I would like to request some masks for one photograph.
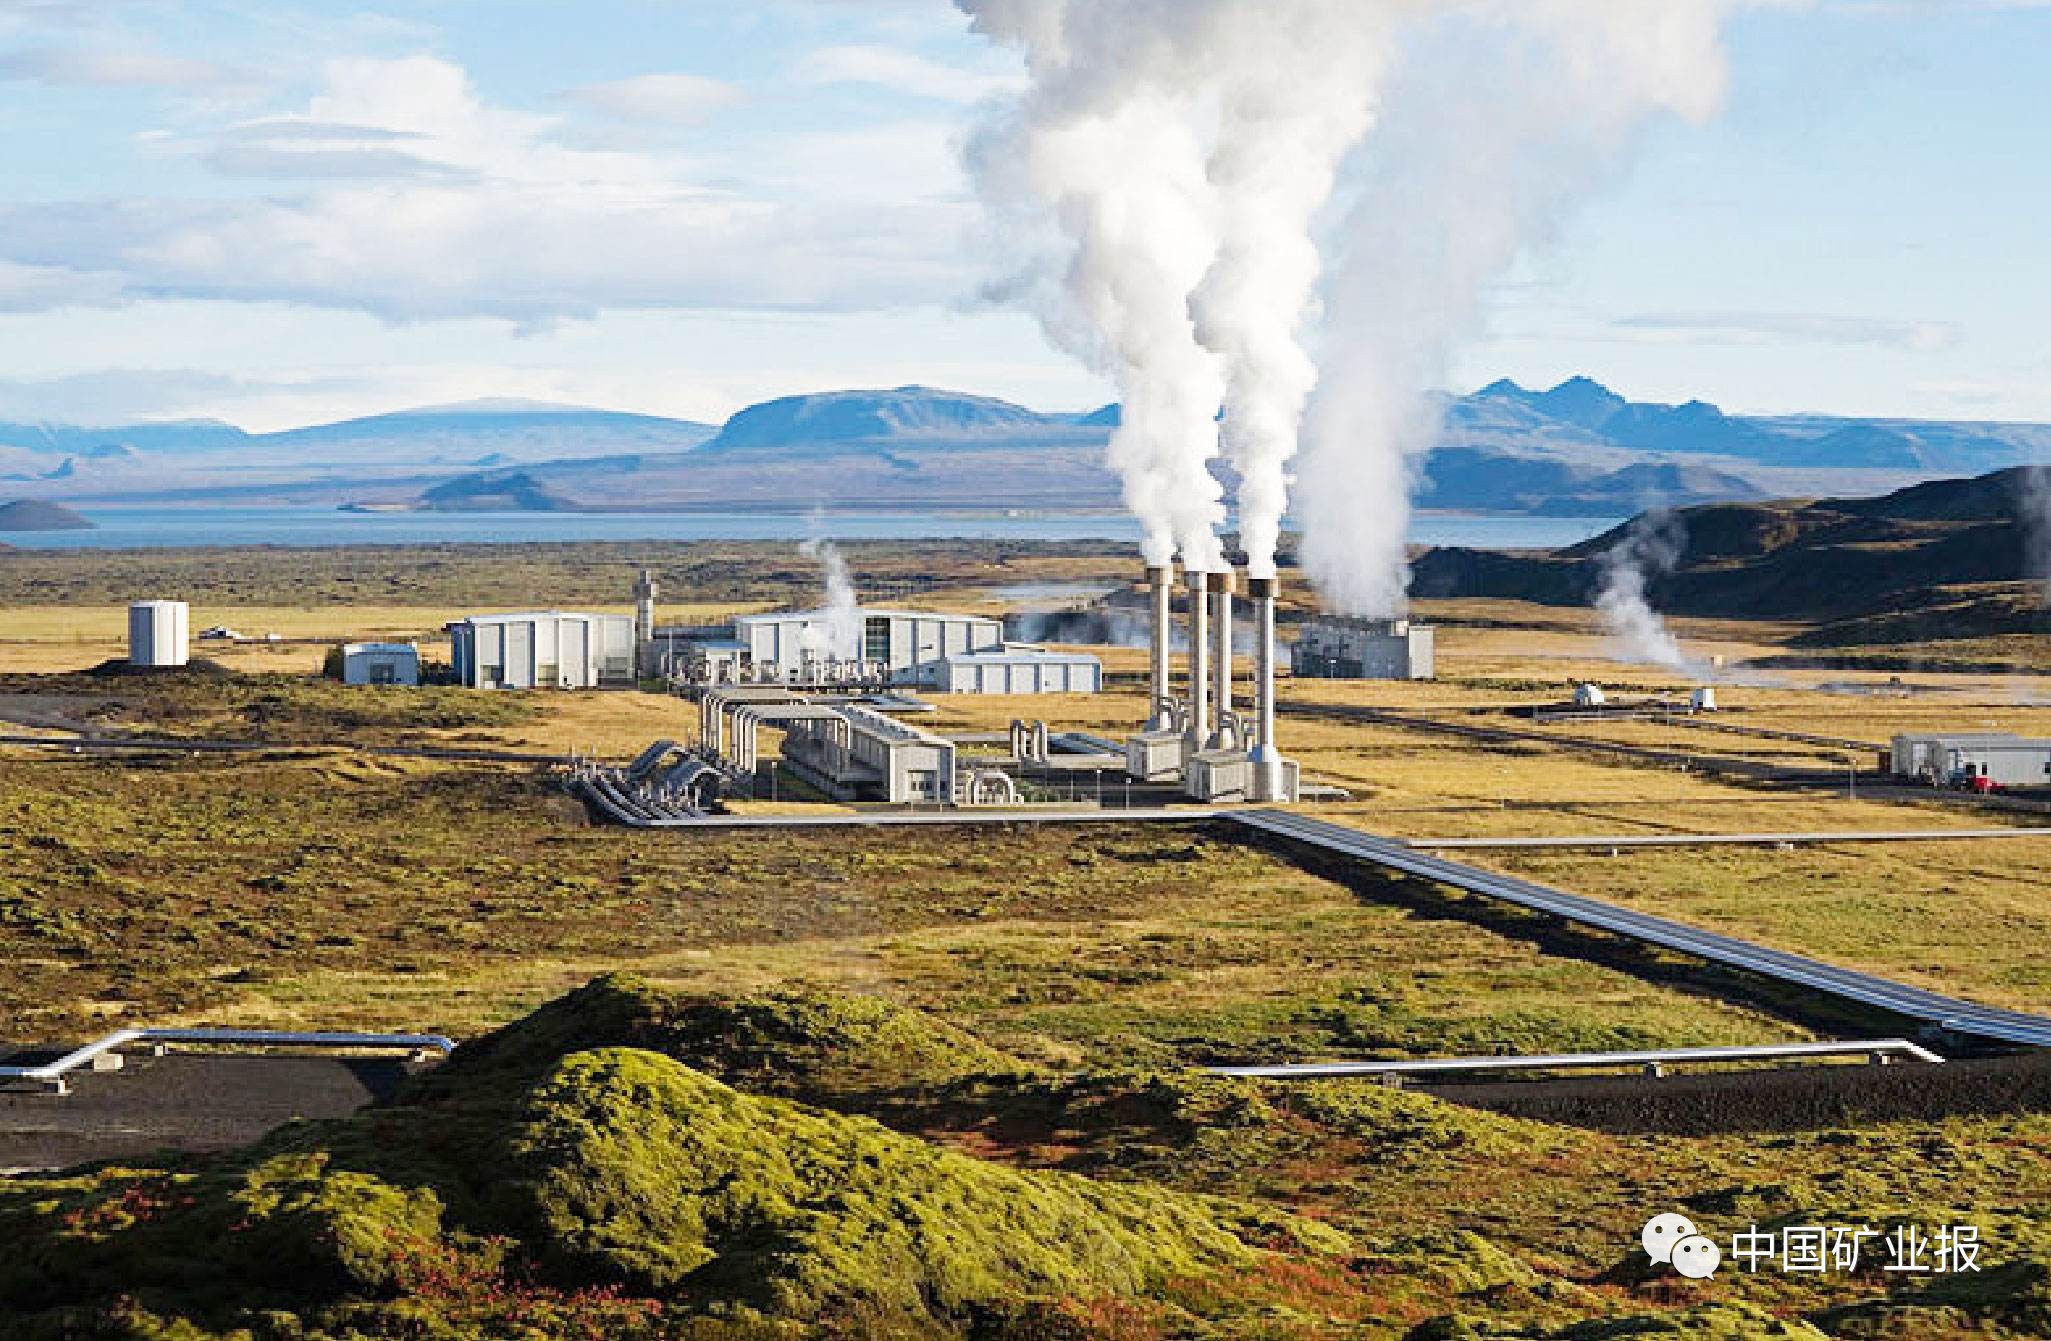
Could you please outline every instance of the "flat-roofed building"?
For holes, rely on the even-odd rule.
[[[448,625],[454,672],[458,683],[473,688],[591,688],[634,683],[636,668],[635,618],[630,615],[541,611],[471,616]]]
[[[1291,649],[1291,669],[1298,678],[1427,680],[1435,677],[1435,628],[1405,619],[1370,619],[1322,615],[1304,622]]]
[[[1005,647],[1001,649],[955,654],[942,659],[932,689],[950,693],[1001,695],[1094,694],[1102,689],[1102,664],[1097,657],[1083,653],[1054,652],[1038,648]]]
[[[870,667],[875,678],[902,684],[930,683],[944,657],[1002,648],[1002,622],[981,616],[861,608],[743,615],[734,619],[732,641],[740,644],[754,680],[807,679],[819,668],[831,665]]]
[[[1924,780],[1951,786],[1968,784],[1978,777],[2000,787],[2051,787],[2051,740],[2026,738],[2010,733],[1913,733],[1894,736],[1891,745],[1891,771],[1898,776]]]
[[[420,682],[420,659],[417,645],[410,643],[373,642],[345,644],[341,649],[341,679],[347,685],[400,685],[417,686]]]
[[[831,715],[786,722],[782,762],[804,779],[837,799],[883,801],[898,804],[953,804],[957,749],[953,742],[877,712],[855,706],[837,707]]]

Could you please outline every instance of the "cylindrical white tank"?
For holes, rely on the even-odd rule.
[[[133,603],[129,610],[129,663],[138,667],[176,667],[188,665],[189,657],[189,606],[184,601],[150,600]]]

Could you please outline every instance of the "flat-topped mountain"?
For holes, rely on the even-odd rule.
[[[1073,419],[1039,413],[996,398],[911,386],[892,390],[835,392],[785,397],[750,407],[733,416],[708,447],[714,451],[754,448],[789,448],[815,444],[870,440],[984,439],[1036,434],[1052,430],[1074,431]]]

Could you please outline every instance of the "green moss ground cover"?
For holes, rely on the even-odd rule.
[[[1428,1097],[1341,1081],[1291,1089],[1166,1072],[1045,1076],[966,1032],[881,1001],[816,994],[705,1000],[618,978],[599,981],[488,1039],[384,1106],[344,1120],[294,1125],[235,1155],[0,1181],[0,1333],[11,1337],[346,1338],[760,1337],[1215,1338],[1867,1338],[2036,1336],[2051,1323],[2051,1119],[2029,1117],[1662,1145],[1477,1114]],[[1683,1209],[1716,1234],[1742,1223],[1976,1223],[1987,1241],[1981,1272],[1948,1278],[1813,1277],[1734,1273],[1691,1283],[1654,1270],[1634,1247],[1645,1206]],[[830,1108],[728,1085],[720,1074],[822,1099]],[[788,1044],[789,1065],[763,1073],[761,1043]],[[869,1078],[909,1063],[910,1079],[884,1093]]]

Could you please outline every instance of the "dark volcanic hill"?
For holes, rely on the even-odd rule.
[[[2040,607],[2041,551],[2051,546],[2028,469],[2010,469],[1975,478],[1929,482],[1877,497],[1697,506],[1675,513],[1687,539],[1675,569],[1652,580],[1650,598],[1664,612],[1688,616],[1800,621],[1822,625],[1804,640],[1821,644],[1975,636],[2051,629]],[[1583,544],[1546,554],[1515,554],[1441,547],[1422,554],[1413,567],[1412,593],[1421,597],[1498,597],[1560,605],[1589,603],[1600,585],[1602,556],[1622,539],[1628,527],[1620,527]]]
[[[576,504],[545,486],[527,472],[491,472],[462,476],[430,488],[422,495],[418,505],[423,511],[575,511]]]
[[[70,508],[40,500],[22,499],[0,505],[0,532],[38,532],[93,529],[95,524]]]

